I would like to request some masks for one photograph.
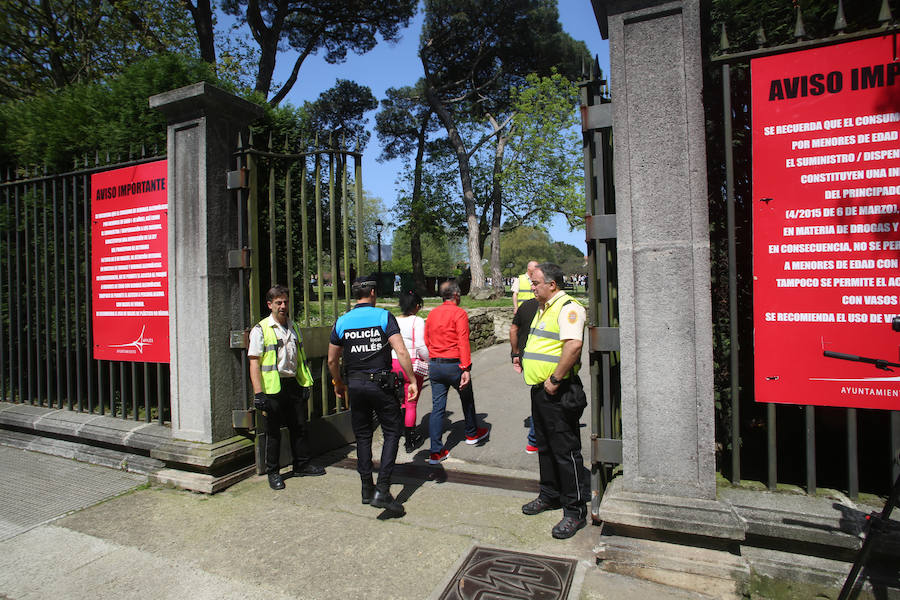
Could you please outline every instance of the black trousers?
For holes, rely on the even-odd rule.
[[[392,471],[395,465],[401,430],[401,417],[400,404],[396,396],[383,390],[376,382],[356,379],[348,377],[351,417],[351,422],[357,445],[357,470],[363,481],[368,481],[371,477],[373,469],[372,452],[372,439],[375,426],[373,416],[377,416],[382,428],[383,442],[379,471],[376,487],[381,492],[389,491]]]
[[[269,407],[265,418],[266,449],[265,460],[267,473],[274,473],[280,471],[281,427],[288,427],[294,467],[304,465],[310,458],[307,423],[308,400],[309,390],[301,387],[295,378],[281,378],[282,389],[276,394],[268,395]]]
[[[548,501],[561,503],[565,517],[585,518],[590,491],[589,474],[583,463],[579,421],[585,406],[586,401],[581,381],[576,375],[562,382],[556,394],[548,395],[542,384],[534,385],[531,390],[532,416],[537,441],[540,476],[540,496]]]

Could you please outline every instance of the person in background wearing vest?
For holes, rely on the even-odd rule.
[[[413,376],[412,363],[395,316],[383,309],[375,307],[377,296],[375,278],[357,278],[350,289],[357,303],[351,310],[337,319],[331,332],[327,362],[337,396],[345,400],[349,394],[351,421],[357,445],[357,468],[362,484],[362,502],[398,515],[404,514],[404,507],[390,494],[391,476],[397,456],[401,427],[400,403],[396,396],[399,380],[392,371],[391,348],[395,352],[401,368],[409,383],[407,388],[408,400],[418,396],[417,382]],[[373,412],[382,426],[383,443],[377,483],[373,483],[372,438],[374,429]],[[346,384],[341,373],[341,358],[346,378]]]
[[[521,359],[522,352],[525,348],[530,330],[531,323],[538,309],[539,304],[537,298],[529,298],[520,304],[519,308],[515,312],[509,330],[509,335],[511,350],[511,361],[516,372],[522,374]],[[529,414],[530,425],[526,440],[525,453],[530,454],[537,454],[537,446],[533,419]]]
[[[294,476],[316,476],[325,474],[325,468],[311,464],[306,424],[308,399],[313,381],[308,367],[299,328],[289,317],[289,305],[288,290],[285,286],[276,284],[267,292],[266,299],[271,315],[258,323],[250,332],[248,352],[250,376],[255,395],[254,406],[265,415],[265,462],[270,487],[275,490],[284,489],[285,485],[280,470],[281,426],[287,426],[290,437]]]
[[[526,269],[526,273],[519,276],[512,291],[512,298],[514,309],[514,314],[525,300],[530,299],[535,297],[531,289],[531,278],[534,268],[538,265],[537,261],[532,260],[527,263]]]
[[[542,263],[533,270],[531,282],[533,292],[539,303],[521,359],[525,382],[531,386],[531,406],[539,457],[540,491],[536,499],[521,507],[525,515],[535,515],[550,509],[563,508],[563,518],[552,530],[552,537],[559,539],[569,538],[586,525],[587,503],[589,496],[589,479],[582,458],[579,420],[587,403],[581,381],[578,376],[585,321],[585,309],[574,299],[561,290],[564,278],[561,268],[553,263]]]

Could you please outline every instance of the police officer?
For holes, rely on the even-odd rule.
[[[336,395],[343,399],[349,398],[351,421],[357,444],[357,468],[362,481],[362,502],[398,514],[404,514],[404,507],[390,494],[390,481],[397,454],[402,424],[400,406],[397,396],[398,379],[391,371],[393,349],[409,383],[408,392],[410,398],[415,397],[417,390],[411,362],[395,317],[386,310],[374,307],[377,299],[376,282],[374,278],[357,278],[352,285],[351,291],[357,302],[353,309],[338,318],[331,333],[328,355],[328,364]],[[373,412],[377,417],[383,431],[383,446],[377,484],[373,484],[372,441],[374,427]],[[346,383],[340,369],[341,357],[346,377]]]
[[[535,429],[538,450],[540,477],[540,492],[537,498],[521,507],[524,514],[534,515],[550,509],[563,508],[563,519],[551,529],[553,538],[563,539],[571,537],[586,524],[589,483],[582,456],[579,420],[586,405],[586,398],[578,375],[586,311],[577,301],[562,291],[563,273],[560,267],[551,263],[542,263],[533,270],[531,281],[532,289],[539,303],[521,359],[525,382],[531,386],[532,417]]]
[[[307,415],[307,404],[313,382],[306,360],[299,328],[289,317],[289,306],[288,289],[282,285],[275,285],[267,292],[266,299],[271,315],[261,321],[251,330],[248,350],[251,383],[255,394],[254,406],[265,415],[265,431],[266,435],[265,460],[269,484],[275,490],[284,489],[285,485],[280,470],[281,427],[286,426],[289,431],[293,462],[293,472],[294,476],[325,475],[323,467],[311,464],[306,425]]]

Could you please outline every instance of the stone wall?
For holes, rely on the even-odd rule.
[[[467,310],[470,327],[470,342],[472,352],[497,344],[508,343],[509,337],[509,330],[513,314],[511,307],[492,307],[476,308]]]

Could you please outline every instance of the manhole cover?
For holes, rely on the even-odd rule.
[[[528,600],[563,600],[567,598],[576,568],[576,560],[476,547],[470,553],[440,597],[441,600],[469,600],[489,598],[493,600],[519,599]]]

